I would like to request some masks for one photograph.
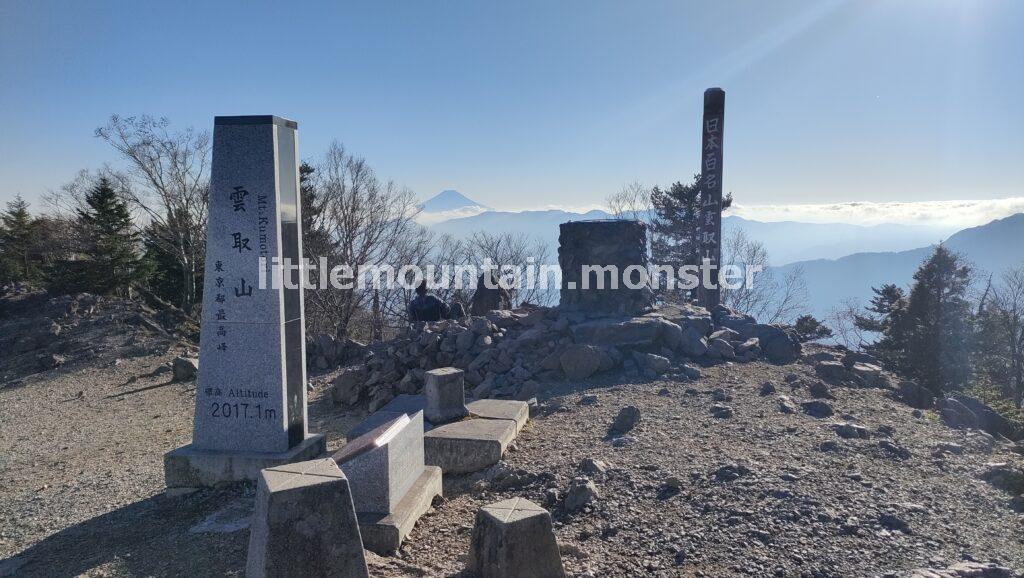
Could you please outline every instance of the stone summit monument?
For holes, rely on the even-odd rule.
[[[290,259],[297,264],[302,257],[300,205],[298,191],[297,123],[274,116],[215,117],[198,380],[192,444],[165,454],[165,478],[168,491],[178,491],[225,482],[256,479],[261,469],[311,459],[325,451],[324,436],[308,433],[304,341],[303,298],[296,269],[288,272],[292,279],[282,279],[273,259]]]

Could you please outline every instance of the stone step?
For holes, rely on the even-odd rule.
[[[463,474],[478,471],[497,463],[502,457],[510,442],[515,438],[517,431],[517,421],[502,419],[470,419],[435,428],[424,435],[425,464],[438,466],[447,474]]]
[[[358,514],[360,530],[364,547],[378,554],[387,555],[395,552],[412,530],[416,522],[431,506],[434,496],[442,496],[442,470],[438,467],[428,465],[396,506],[391,514],[384,516],[377,514]]]

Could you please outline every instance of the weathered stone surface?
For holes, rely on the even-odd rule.
[[[707,355],[712,358],[730,360],[735,359],[736,355],[733,347],[728,341],[718,338],[708,340],[708,348]]]
[[[610,428],[610,432],[617,434],[623,434],[632,430],[639,422],[641,418],[641,412],[636,406],[626,406],[621,409]]]
[[[550,514],[538,505],[521,498],[515,498],[483,506],[477,513],[472,534],[467,569],[482,578],[559,578],[565,576],[556,539],[553,530]]]
[[[353,503],[358,513],[390,514],[422,472],[424,460],[423,424],[421,411],[410,416],[403,414],[351,441],[332,456],[350,480]]]
[[[642,283],[640,288],[630,288],[623,280],[624,276],[638,277],[646,273],[647,259],[646,225],[640,221],[628,220],[608,220],[604,221],[579,221],[563,223],[560,227],[558,256],[562,274],[560,306],[565,309],[628,315],[646,312],[653,304],[653,293],[647,283]],[[615,267],[615,284],[611,284],[613,274],[600,269],[588,273],[585,267],[607,267]],[[632,266],[642,267],[644,271],[633,274],[627,269]]]
[[[219,483],[255,480],[263,469],[312,459],[326,452],[325,437],[321,434],[310,434],[305,441],[284,452],[273,453],[206,450],[189,445],[171,451],[164,455],[165,483],[169,493],[173,493],[217,485]]]
[[[513,420],[489,419],[473,419],[449,424],[433,429],[424,436],[425,460],[426,464],[440,467],[445,474],[462,474],[481,470],[498,462],[515,436],[518,428]]]
[[[659,376],[667,372],[671,367],[671,361],[664,357],[650,353],[638,352],[634,352],[634,359],[640,369],[648,375]]]
[[[529,418],[529,405],[526,401],[508,400],[483,399],[469,403],[467,407],[471,416],[487,419],[503,419],[515,422],[517,435],[526,424]]]
[[[812,400],[800,403],[804,413],[816,418],[823,418],[830,417],[834,412],[830,404],[820,400]]]
[[[574,344],[566,347],[560,356],[561,367],[567,378],[574,380],[586,379],[598,371],[606,354],[596,347],[591,345]]]
[[[298,271],[285,283],[258,285],[262,259],[300,259],[301,220],[296,200],[298,171],[295,123],[275,117],[219,117],[215,120],[211,169],[200,351],[192,445],[209,450],[280,453],[304,441],[307,433],[304,322],[302,316],[302,290],[292,283],[297,279]]]
[[[565,504],[566,510],[570,512],[576,512],[600,498],[600,493],[593,481],[585,477],[579,477],[572,480],[566,493]]]
[[[845,367],[852,368],[855,363],[863,363],[877,366],[881,366],[880,360],[871,355],[863,352],[849,351],[844,354],[841,361]]]
[[[424,392],[426,399],[425,419],[434,424],[441,424],[465,417],[469,413],[465,405],[464,374],[462,370],[451,367],[447,367],[427,371]],[[460,335],[475,335],[471,332],[467,331]]]
[[[777,402],[779,410],[783,413],[790,414],[796,413],[799,409],[796,405],[791,398],[785,395],[779,395],[777,398]]]
[[[699,357],[704,356],[707,352],[707,341],[703,333],[695,327],[691,326],[683,330],[683,338],[678,349],[680,352],[689,357]]]
[[[368,576],[358,524],[352,501],[348,480],[332,459],[321,459],[266,469],[259,473],[255,510],[252,518],[246,572],[249,577],[307,576],[314,577],[345,576],[350,577]]]
[[[390,555],[397,551],[420,517],[429,510],[435,497],[442,495],[442,470],[434,466],[425,466],[422,472],[390,514],[385,515],[366,513],[358,513],[360,530],[365,548],[381,555]]]
[[[770,362],[778,364],[786,364],[795,362],[800,356],[802,348],[797,337],[792,331],[778,325],[756,324],[752,326],[752,335],[741,331],[745,338],[757,337],[762,353]]]
[[[900,382],[896,393],[896,397],[908,405],[915,408],[922,409],[931,409],[935,403],[935,396],[930,390],[912,381],[905,380]]]
[[[576,324],[571,327],[573,338],[578,343],[601,346],[650,346],[660,343],[664,332],[675,334],[674,330],[667,328],[670,323],[660,318],[648,317],[636,317],[624,319],[602,319]]]
[[[882,368],[877,365],[859,362],[850,365],[849,371],[861,386],[873,388],[889,388],[889,383],[882,372]]]
[[[850,381],[853,377],[842,363],[835,361],[823,361],[815,365],[815,370],[817,374],[821,379],[834,383],[840,383]]]
[[[365,365],[357,365],[348,367],[342,369],[338,375],[333,381],[331,393],[333,401],[338,404],[350,406],[356,404],[359,400],[364,390],[367,377],[367,369]]]
[[[194,380],[198,370],[198,359],[196,358],[178,356],[172,361],[173,380],[177,382]]]
[[[940,411],[940,416],[949,427],[960,429],[979,429],[991,435],[1000,435],[1012,440],[1024,439],[1024,434],[1018,426],[1006,419],[979,400],[975,398],[961,394],[952,394],[946,398],[938,402],[937,407]]]
[[[845,439],[852,439],[857,438],[864,439],[868,439],[870,436],[869,430],[862,426],[847,422],[842,422],[840,423],[835,423],[830,426],[837,435]]]

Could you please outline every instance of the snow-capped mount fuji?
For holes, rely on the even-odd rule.
[[[491,208],[476,202],[455,190],[449,189],[441,192],[418,205],[419,213],[415,219],[421,224],[428,226],[448,220],[475,216],[491,210]]]
[[[490,208],[474,201],[470,199],[456,190],[448,189],[441,192],[420,204],[419,206],[422,212],[429,213],[438,213],[454,211],[473,211],[477,213],[490,210]]]

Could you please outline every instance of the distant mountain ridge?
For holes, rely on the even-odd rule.
[[[777,222],[759,222],[735,216],[726,216],[723,220],[723,235],[727,238],[733,229],[743,229],[749,237],[764,244],[773,263],[782,264],[817,258],[837,258],[857,252],[906,250],[936,243],[955,232],[955,228],[899,225],[860,226],[856,225],[803,223],[791,221]],[[431,230],[464,239],[476,231],[486,231],[494,233],[520,233],[542,240],[553,256],[557,252],[558,225],[571,220],[588,220],[612,218],[611,214],[601,210],[594,210],[584,213],[575,213],[562,210],[519,211],[487,211],[469,215],[452,215],[459,217],[433,221]]]
[[[822,224],[794,222],[762,222],[731,216],[723,218],[723,235],[727,237],[733,229],[742,228],[749,237],[764,244],[780,278],[799,266],[803,271],[808,290],[808,310],[818,317],[826,316],[833,308],[851,298],[865,304],[872,296],[871,288],[886,283],[908,286],[916,269],[939,242],[965,256],[978,269],[998,275],[1008,268],[1024,264],[1024,255],[1017,249],[1024,246],[1024,214],[1017,214],[983,225],[956,231],[948,227],[889,225],[862,226],[845,224]],[[559,224],[572,220],[604,219],[613,216],[601,209],[578,214],[558,209],[520,212],[492,211],[443,220],[430,225],[432,230],[464,239],[478,230],[496,233],[520,233],[544,241],[552,263],[557,257]]]
[[[782,276],[797,267],[802,268],[807,285],[810,311],[817,316],[824,316],[834,307],[848,299],[855,299],[865,304],[872,296],[871,288],[887,283],[908,287],[917,268],[933,252],[935,244],[904,251],[855,253],[838,259],[818,259],[791,263],[777,268]],[[977,272],[998,275],[1008,269],[1024,265],[1024,254],[1019,249],[1024,246],[1024,213],[1018,213],[980,226],[964,229],[948,237],[943,244],[969,260]]]

